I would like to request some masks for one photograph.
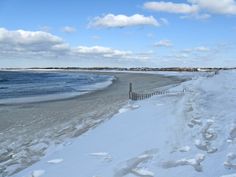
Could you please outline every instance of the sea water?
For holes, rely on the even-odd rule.
[[[9,103],[35,102],[40,101],[45,101],[66,98],[76,96],[93,91],[99,89],[103,88],[111,84],[113,78],[112,76],[92,74],[92,73],[66,72],[44,72],[8,71],[0,71],[0,104]]]

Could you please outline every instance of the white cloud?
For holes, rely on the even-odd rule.
[[[154,45],[157,47],[171,47],[172,45],[171,41],[169,40],[161,40]]]
[[[80,54],[96,54],[100,55],[111,56],[111,57],[117,55],[126,55],[131,53],[131,52],[116,50],[115,50],[111,48],[100,46],[94,46],[90,47],[84,46],[79,46],[75,48],[74,51],[79,53]]]
[[[197,5],[192,5],[183,3],[179,3],[167,2],[161,1],[159,2],[148,2],[144,4],[144,8],[147,9],[155,11],[166,12],[172,13],[189,14],[198,12],[198,10],[199,10]]]
[[[114,59],[136,59],[141,60],[148,59],[151,55],[148,53],[135,53],[131,51],[127,51],[114,49],[108,47],[98,46],[93,46],[89,47],[87,46],[83,46],[73,47],[66,43],[59,37],[46,32],[40,31],[26,31],[22,30],[10,31],[4,28],[0,28],[0,59],[12,57],[19,58],[17,57],[28,58],[59,58],[57,57],[66,58],[71,58],[69,57],[78,58],[87,58],[91,59],[92,58],[97,59],[95,58],[103,59],[107,58]]]
[[[199,14],[194,17],[201,19],[205,18],[203,19],[209,18],[209,13],[218,14],[223,14],[236,15],[236,1],[234,0],[187,0],[187,2],[185,3],[177,3],[161,1],[144,3],[144,8],[147,9],[155,11],[172,13],[183,14]]]
[[[107,15],[99,17],[95,17],[89,24],[89,27],[96,27],[115,28],[120,28],[124,27],[133,26],[146,25],[159,26],[159,24],[157,20],[152,16],[149,16],[147,17],[143,15],[137,14],[135,14],[131,16],[121,15],[123,14],[117,15],[111,14],[107,14]]]
[[[209,14],[192,14],[188,15],[182,16],[179,18],[184,19],[192,19],[201,20],[205,20],[211,18],[211,15]]]
[[[66,33],[71,33],[76,32],[76,29],[74,27],[68,26],[66,26],[61,30]]]
[[[182,52],[190,53],[197,52],[201,52],[199,53],[204,52],[208,52],[212,50],[208,47],[204,46],[197,46],[199,47],[190,48],[182,50]]]
[[[98,46],[90,46],[92,47],[84,46],[79,46],[75,48],[74,47],[73,52],[79,54],[77,55],[81,55],[89,57],[94,56],[99,57],[110,58],[127,59],[148,59],[149,57],[149,56],[148,52],[144,54],[136,54],[130,51],[125,51],[114,49],[108,47]]]
[[[234,0],[188,0],[189,2],[198,6],[199,6],[200,9],[205,10],[209,12],[220,14],[229,14],[236,15],[236,1]]]
[[[202,52],[206,52],[210,51],[210,48],[204,46],[201,46],[194,48],[194,51]]]
[[[21,30],[11,31],[6,30],[8,29],[0,28],[0,46],[1,52],[6,51],[12,52],[15,51],[28,51],[35,52],[46,51],[51,50],[53,46],[58,45],[63,43],[62,39],[49,33],[41,31],[34,31],[36,32],[28,31]]]

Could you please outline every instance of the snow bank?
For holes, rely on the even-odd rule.
[[[187,91],[183,94],[179,95],[166,95],[156,96],[150,99],[137,102],[131,102],[110,120],[93,129],[74,140],[63,147],[59,148],[48,154],[40,161],[30,167],[15,175],[15,177],[31,177],[36,170],[43,169],[39,174],[43,177],[54,177],[58,176],[63,177],[130,177],[134,176],[149,177],[172,177],[176,176],[197,177],[234,177],[236,173],[236,113],[235,109],[236,105],[236,71],[226,71],[214,76],[199,75],[177,87],[170,89],[173,91],[179,91],[186,87]],[[63,163],[47,163],[52,159],[63,159]]]

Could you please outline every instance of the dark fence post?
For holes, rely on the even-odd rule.
[[[129,99],[132,99],[132,83],[129,83]]]
[[[139,93],[141,94],[134,92],[133,91],[132,84],[130,81],[129,86],[129,99],[132,100],[141,100],[149,98],[155,95],[162,95],[171,93],[171,92],[167,90],[163,90],[159,91],[161,90],[154,91],[150,93]],[[187,90],[185,89],[182,91],[184,92]]]

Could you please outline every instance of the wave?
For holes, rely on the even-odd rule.
[[[13,103],[28,102],[49,101],[51,100],[68,98],[91,92],[96,90],[103,89],[113,83],[114,77],[112,76],[96,74],[86,73],[78,73],[54,72],[49,73],[23,72],[17,72],[1,73],[0,71],[0,76],[9,78],[7,83],[1,83],[0,86],[1,91],[0,94],[0,104]]]

